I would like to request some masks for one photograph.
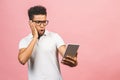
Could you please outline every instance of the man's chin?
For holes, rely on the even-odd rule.
[[[38,40],[43,34],[45,33],[38,33]]]
[[[37,34],[41,36],[44,34],[42,33]]]

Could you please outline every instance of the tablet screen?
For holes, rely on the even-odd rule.
[[[67,48],[65,52],[64,57],[68,56],[66,55],[73,57],[75,56],[79,47],[79,45],[71,44],[70,43],[67,47]]]

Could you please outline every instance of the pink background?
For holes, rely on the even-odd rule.
[[[57,32],[61,35],[66,43],[72,43],[79,44],[81,45],[78,51],[79,55],[78,56],[79,65],[77,67],[73,68],[68,67],[61,64],[62,75],[63,75],[64,80],[120,80],[120,26],[120,0],[0,0],[0,80],[27,80],[27,65],[24,66],[20,64],[19,63],[17,59],[18,51],[18,44],[20,39],[27,35],[30,31],[28,24],[28,22],[27,9],[31,6],[39,4],[46,6],[46,7],[48,11],[48,18],[50,22],[48,26],[47,27],[48,30]]]

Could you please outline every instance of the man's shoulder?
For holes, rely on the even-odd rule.
[[[30,33],[26,36],[24,37],[19,41],[27,41],[31,39],[32,39],[33,35],[32,37],[32,33]]]
[[[46,33],[49,35],[50,35],[54,36],[59,34],[57,32],[49,31],[47,29]]]

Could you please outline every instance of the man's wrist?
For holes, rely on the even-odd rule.
[[[33,40],[38,40],[38,38],[37,37],[33,37]]]

